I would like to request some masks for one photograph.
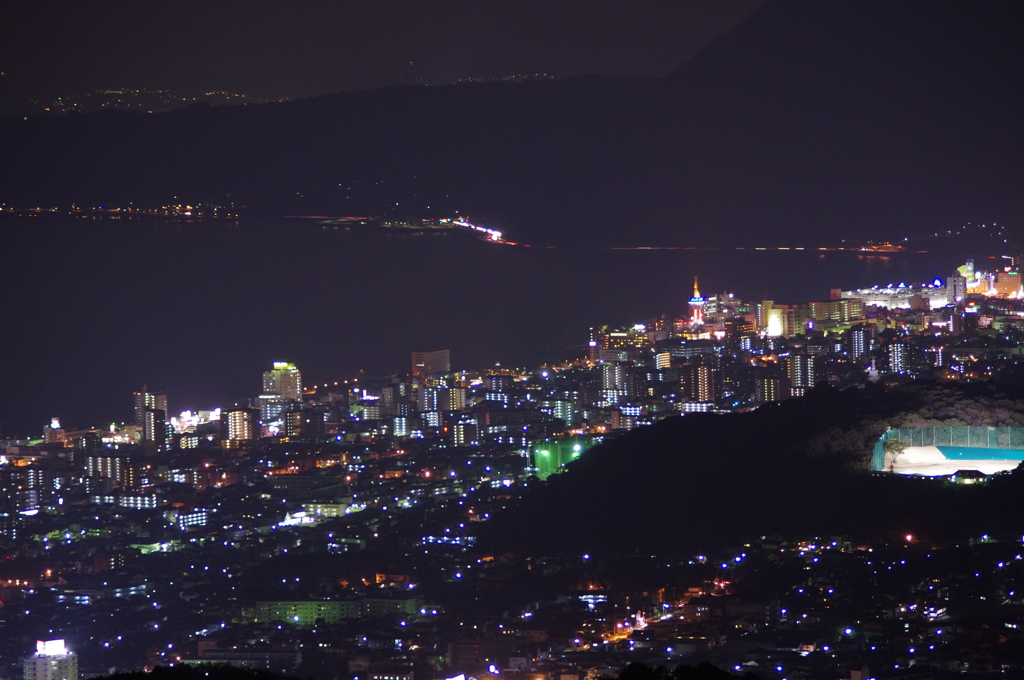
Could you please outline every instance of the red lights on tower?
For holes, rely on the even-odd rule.
[[[700,326],[704,325],[704,307],[707,300],[699,293],[698,278],[696,275],[694,278],[693,295],[689,301],[690,311],[690,321],[691,327]]]

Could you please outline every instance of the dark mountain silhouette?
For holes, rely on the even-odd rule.
[[[764,230],[767,241],[775,232],[832,235],[878,230],[889,233],[997,218],[1019,221],[1022,204],[1012,188],[1024,169],[1019,152],[1024,146],[1021,128],[1013,123],[1024,110],[1024,83],[1019,65],[1024,57],[1024,10],[1013,3],[841,2],[774,2],[697,55],[693,62],[665,79],[664,87],[687,130],[676,137],[675,157],[665,163],[675,174],[668,185],[667,215],[681,215],[708,226]]]
[[[1013,499],[1024,490],[1024,470],[1001,476],[985,486],[958,486],[944,481],[868,472],[872,445],[887,427],[930,424],[1018,425],[1024,402],[1019,394],[1007,400],[1005,388],[993,386],[941,387],[921,382],[886,393],[881,387],[842,391],[821,387],[805,397],[739,414],[695,414],[671,418],[600,445],[528,493],[523,502],[485,524],[482,547],[499,552],[518,551],[529,554],[705,551],[765,535],[804,536],[846,535],[861,541],[893,540],[909,533],[926,540],[964,539],[986,533],[1019,536],[1024,529],[1024,512],[1017,510]]]
[[[281,103],[230,108],[199,106],[163,114],[113,112],[45,119],[5,119],[0,126],[0,200],[19,206],[173,201],[234,201],[267,214],[417,214],[462,212],[505,229],[512,236],[535,242],[812,244],[848,237],[884,237],[981,221],[1021,222],[1022,213],[1024,81],[1024,11],[1018,3],[775,0],[704,50],[677,72],[659,79],[580,78],[553,82],[390,88]]]

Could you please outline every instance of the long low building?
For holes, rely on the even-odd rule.
[[[902,284],[897,287],[859,289],[841,292],[841,299],[860,299],[864,305],[882,307],[891,309],[912,307],[912,298],[919,296],[927,303],[929,308],[933,310],[942,308],[950,304],[950,295],[945,286],[927,285],[915,285],[907,286]]]

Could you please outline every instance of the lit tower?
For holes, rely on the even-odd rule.
[[[272,370],[263,372],[263,394],[268,395],[277,395],[279,399],[297,401],[302,399],[301,374],[294,364],[287,362],[280,362],[274,361]]]
[[[160,392],[150,393],[144,384],[142,390],[133,393],[133,408],[135,424],[141,427],[142,442],[152,453],[158,450],[165,450],[167,441],[167,428],[166,424],[168,412],[167,399],[166,393]]]
[[[707,300],[700,294],[698,286],[698,277],[694,276],[693,297],[689,300],[690,316],[690,321],[691,327],[700,326],[704,325],[704,308]]]
[[[167,403],[167,395],[163,392],[158,392],[150,393],[147,386],[144,385],[141,390],[133,393],[133,402],[134,424],[144,426],[146,422],[146,411],[157,410],[163,411],[165,417],[169,413]]]

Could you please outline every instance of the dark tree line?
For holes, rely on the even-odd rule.
[[[628,665],[619,676],[619,680],[736,680],[739,676],[751,680],[756,677],[749,673],[742,676],[734,675],[717,667],[706,661],[703,661],[695,666],[689,665],[678,666],[669,672],[664,666],[659,666],[653,669],[642,663],[635,662]]]
[[[882,541],[910,533],[938,541],[996,532],[1024,533],[1024,510],[1012,499],[1024,490],[1024,473],[1005,474],[984,485],[962,487],[944,480],[868,474],[873,446],[887,429],[922,420],[927,413],[944,423],[967,414],[977,421],[995,425],[1016,425],[1024,411],[1020,393],[992,384],[953,386],[919,383],[892,390],[874,387],[841,391],[820,387],[804,397],[738,414],[696,414],[669,418],[595,447],[561,473],[534,488],[521,503],[485,525],[481,542],[494,550],[546,554],[579,552],[699,552],[765,535],[848,535],[855,540]]]

